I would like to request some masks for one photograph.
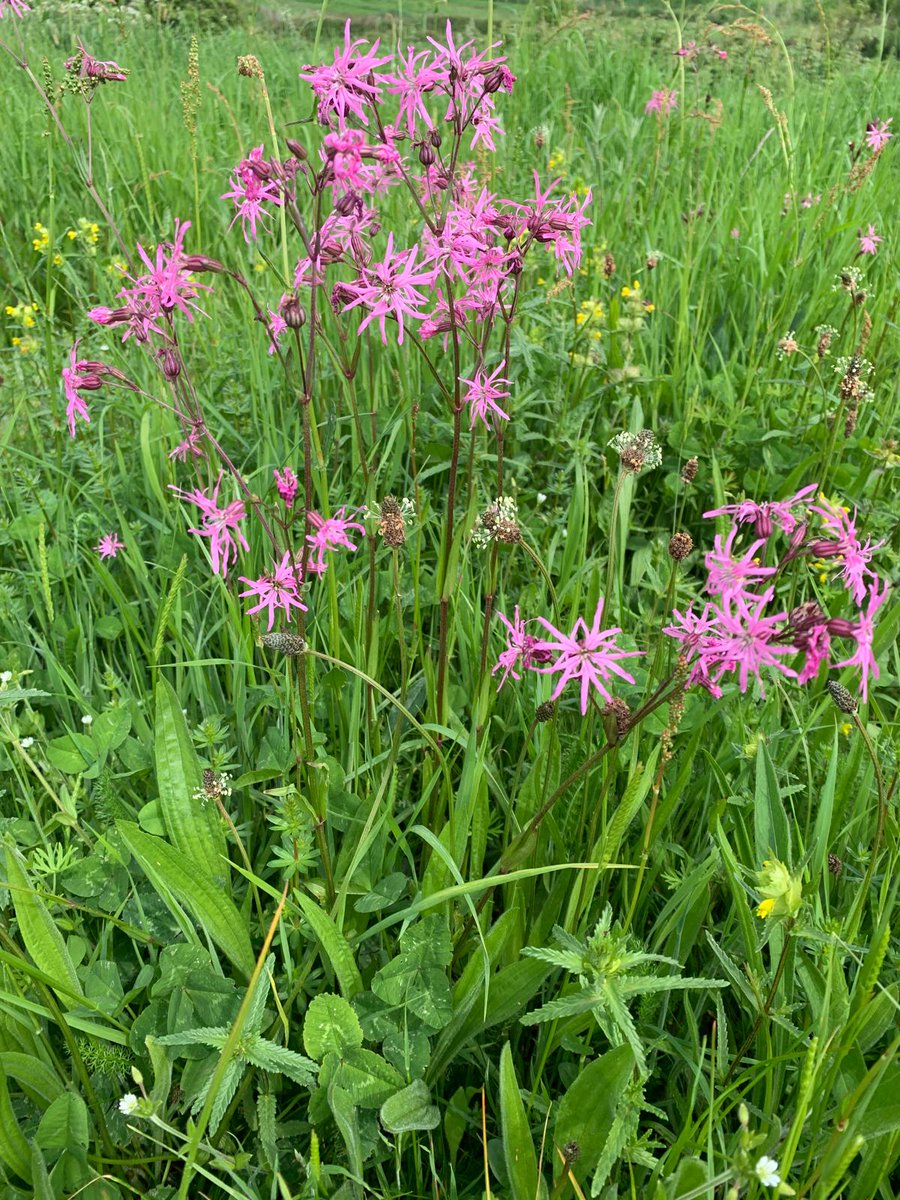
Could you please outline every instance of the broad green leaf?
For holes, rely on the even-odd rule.
[[[534,1146],[519,1088],[508,1041],[501,1052],[500,1069],[500,1109],[502,1141],[505,1162],[513,1200],[535,1200],[538,1193],[538,1168]]]
[[[326,1054],[319,1075],[320,1086],[327,1088],[333,1083],[348,1093],[355,1105],[365,1108],[378,1108],[392,1095],[403,1087],[405,1082],[399,1074],[381,1055],[364,1048],[353,1048],[340,1056],[333,1051]]]
[[[790,866],[791,852],[790,833],[774,766],[764,741],[760,737],[756,757],[756,781],[754,801],[754,819],[756,866],[760,867],[765,860],[775,857]]]
[[[39,1124],[35,1138],[37,1144],[44,1152],[48,1152],[52,1155],[67,1150],[87,1150],[89,1143],[89,1130],[87,1109],[85,1103],[77,1093],[69,1091],[57,1098],[44,1113]]]
[[[328,1052],[335,1052],[342,1057],[347,1051],[363,1046],[363,1032],[357,1014],[346,1000],[336,995],[324,994],[313,998],[304,1017],[303,1044],[308,1054],[320,1063]]]
[[[56,990],[62,1004],[68,1008],[75,1006],[83,993],[74,965],[58,928],[44,902],[34,889],[20,861],[19,854],[13,846],[7,846],[5,851],[6,877],[22,941],[34,963],[44,974],[60,982]]]
[[[595,1061],[586,1066],[569,1087],[558,1107],[554,1135],[555,1144],[561,1148],[572,1141],[579,1145],[579,1155],[570,1168],[582,1185],[598,1162],[613,1122],[621,1098],[630,1080],[634,1066],[634,1056],[630,1046],[623,1044],[611,1050]]]
[[[352,1173],[357,1179],[361,1179],[363,1170],[363,1156],[356,1109],[350,1094],[335,1082],[327,1090],[328,1103],[345,1144]],[[354,1194],[359,1192],[354,1185]]]
[[[422,1080],[415,1080],[384,1102],[380,1111],[380,1118],[386,1129],[395,1135],[414,1130],[434,1130],[440,1123],[440,1114],[438,1108],[432,1103],[429,1089]]]
[[[0,1071],[9,1078],[15,1079],[24,1092],[39,1104],[42,1109],[46,1107],[64,1091],[64,1086],[54,1071],[41,1060],[30,1055],[13,1051],[2,1051],[0,1055]]]
[[[424,1024],[433,1029],[441,1029],[452,1017],[451,991],[446,969],[452,959],[452,947],[445,920],[436,914],[431,914],[410,927],[400,937],[400,954],[378,971],[372,981],[372,992],[387,1004],[405,1008]]]
[[[354,905],[354,910],[359,913],[377,912],[390,906],[398,900],[406,888],[408,883],[407,876],[399,872],[393,872],[377,882],[371,891],[357,900]]]
[[[297,897],[297,901],[322,948],[323,954],[333,970],[342,993],[348,1000],[363,990],[363,983],[354,958],[353,952],[344,936],[330,916],[321,909],[312,898],[301,893]]]
[[[31,1157],[32,1173],[31,1180],[34,1191],[34,1200],[56,1200],[54,1190],[51,1184],[45,1161],[40,1148],[35,1141],[31,1142]]]
[[[0,1070],[0,1160],[23,1180],[29,1181],[31,1177],[31,1150],[20,1128],[10,1101],[5,1073]]]
[[[166,842],[143,831],[135,823],[118,821],[117,828],[125,843],[167,905],[172,895],[200,924],[212,940],[244,975],[249,977],[253,970],[255,961],[245,922],[231,900],[213,880],[201,874],[195,864]]]
[[[213,802],[204,803],[196,797],[202,790],[202,772],[189,733],[178,697],[169,683],[161,676],[157,682],[155,696],[155,763],[160,806],[170,840],[177,850],[202,874],[217,882],[222,881],[230,894],[230,886],[225,842],[217,810]]]

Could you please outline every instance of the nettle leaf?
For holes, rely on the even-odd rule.
[[[406,930],[400,939],[401,953],[377,972],[372,982],[372,992],[388,1004],[405,1009],[420,1022],[434,1029],[443,1028],[452,1017],[452,993],[446,970],[452,958],[452,944],[444,920],[436,915],[431,915]]]
[[[312,1087],[315,1083],[318,1070],[317,1064],[310,1059],[285,1047],[261,1038],[246,1046],[244,1056],[248,1062],[269,1072],[281,1074],[304,1086]]]
[[[361,1047],[363,1042],[363,1033],[359,1019],[349,1003],[340,996],[325,994],[314,998],[309,1005],[304,1021],[303,1034],[303,1044],[308,1054],[320,1063],[328,1053],[335,1053],[342,1058],[348,1051]]]

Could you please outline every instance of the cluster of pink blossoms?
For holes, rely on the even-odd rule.
[[[892,123],[893,117],[883,121],[873,121],[868,123],[866,129],[866,143],[874,154],[879,154],[893,135],[888,127]]]
[[[859,539],[855,515],[821,497],[819,504],[810,503],[818,486],[812,483],[785,501],[745,501],[706,512],[705,517],[731,516],[733,524],[727,535],[714,538],[714,549],[706,554],[707,593],[714,598],[698,613],[673,611],[674,621],[663,631],[681,644],[683,661],[690,666],[689,683],[701,686],[717,697],[722,695],[721,680],[734,674],[743,693],[753,676],[764,695],[763,667],[803,683],[816,679],[823,664],[835,668],[855,666],[860,670],[860,692],[867,699],[869,679],[879,677],[873,653],[874,615],[887,598],[889,586],[881,582],[868,564],[880,545]],[[777,581],[785,565],[803,555],[835,561],[836,575],[858,608],[854,618],[828,616],[817,601],[807,601],[786,612],[776,601]],[[831,661],[832,638],[854,641],[855,653],[840,661]],[[752,526],[753,540],[740,551],[734,546],[744,526]],[[787,547],[776,550],[777,533],[787,538]],[[822,528],[813,536],[810,525],[818,517]]]
[[[702,47],[693,41],[689,41],[674,51],[675,56],[682,58],[686,61],[690,62],[700,57],[703,52],[707,51],[712,55],[717,58],[724,61],[728,58],[728,52],[720,48],[714,44],[711,44],[706,47]]]
[[[662,116],[677,108],[677,91],[667,89],[659,89],[653,91],[650,99],[645,106],[645,114],[655,112]]]
[[[8,12],[15,17],[22,17],[30,10],[30,6],[23,0],[0,0],[0,19],[4,18]]]
[[[526,632],[527,623],[521,619],[517,605],[512,623],[502,614],[497,614],[507,629],[507,644],[492,672],[503,671],[497,691],[509,677],[520,680],[519,668],[558,676],[550,700],[556,700],[570,682],[575,681],[579,686],[581,714],[586,714],[593,690],[608,704],[613,698],[607,686],[615,677],[632,684],[636,681],[619,663],[624,659],[640,656],[642,651],[621,649],[615,638],[623,632],[619,626],[603,630],[602,623],[604,600],[600,597],[590,627],[582,617],[578,617],[570,634],[559,630],[542,616],[536,620],[552,637],[542,639]]]

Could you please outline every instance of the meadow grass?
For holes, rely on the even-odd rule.
[[[831,669],[802,686],[777,674],[716,699],[685,683],[663,626],[704,594],[704,554],[730,522],[701,514],[746,497],[784,499],[808,484],[857,513],[882,580],[897,577],[897,141],[870,156],[865,124],[900,113],[897,64],[868,58],[826,5],[825,24],[779,28],[747,10],[617,20],[556,5],[496,6],[516,86],[502,101],[498,154],[474,153],[480,177],[499,196],[530,197],[533,172],[594,199],[581,262],[570,279],[547,257],[528,258],[508,352],[502,493],[516,497],[521,538],[479,549],[470,533],[497,496],[498,438],[464,421],[458,464],[446,402],[423,357],[376,334],[320,354],[310,442],[312,507],[325,514],[405,496],[416,502],[401,548],[383,544],[375,520],[309,589],[300,655],[261,645],[235,579],[269,570],[271,554],[258,529],[227,580],[213,574],[191,510],[168,491],[216,481],[169,457],[182,435],[154,361],[84,315],[115,300],[126,253],[171,239],[176,218],[193,222],[186,246],[242,272],[262,310],[278,308],[288,247],[280,227],[249,246],[222,196],[235,163],[271,136],[259,81],[236,74],[237,55],[259,57],[279,138],[319,144],[303,64],[316,61],[309,22],[201,34],[192,84],[189,36],[153,23],[66,15],[0,22],[0,34],[50,88],[77,38],[131,72],[91,100],[92,181],[123,245],[86,189],[85,106],[69,93],[59,108],[76,145],[69,149],[24,73],[6,56],[0,278],[3,282],[0,657],[0,1190],[4,1197],[312,1197],[342,1195],[749,1197],[792,1193],[815,1200],[890,1198],[900,1149],[897,1048],[897,603],[878,611],[873,645],[881,673],[858,712],[839,710],[825,680],[858,690],[853,669]],[[182,350],[208,426],[272,521],[283,518],[271,472],[290,464],[303,479],[305,424],[295,349],[285,374],[245,291],[220,274],[202,274],[201,316],[183,330]],[[527,671],[495,692],[505,635],[495,613],[541,615],[566,631],[602,597],[630,650],[632,727],[566,693],[548,709],[552,678]],[[60,374],[78,337],[82,356],[121,368],[142,390],[89,393],[90,421],[69,438]],[[831,559],[794,561],[789,601],[816,599],[831,616],[854,615]],[[607,444],[617,433],[653,430],[663,452],[660,466],[630,474]],[[378,198],[383,227],[404,247],[419,235],[411,207],[398,188]],[[844,382],[854,354],[872,362],[871,396],[855,409]],[[432,6],[405,4],[383,15],[418,40]],[[653,90],[677,89],[679,107],[664,117],[644,112]],[[728,49],[687,62],[672,51],[691,40]],[[432,343],[439,376],[452,385],[453,355]],[[873,225],[884,241],[860,258],[858,233]],[[114,530],[125,545],[106,560],[93,547]],[[667,548],[681,530],[696,548],[677,562]],[[447,495],[455,472],[454,537],[448,534]],[[302,484],[291,535],[303,544]],[[460,5],[457,35],[479,13]]]

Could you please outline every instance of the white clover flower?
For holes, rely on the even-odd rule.
[[[137,1096],[132,1093],[127,1093],[118,1101],[118,1109],[124,1115],[132,1115],[136,1110],[139,1103]]]
[[[34,743],[34,737],[26,737],[21,739],[20,744],[21,749],[27,749],[31,747]]]
[[[766,1187],[778,1187],[781,1181],[780,1175],[778,1173],[778,1162],[770,1157],[764,1155],[757,1162],[755,1168],[755,1173],[761,1184]]]
[[[83,726],[90,726],[93,722],[93,716],[89,714],[86,714],[81,717],[81,722]]]

